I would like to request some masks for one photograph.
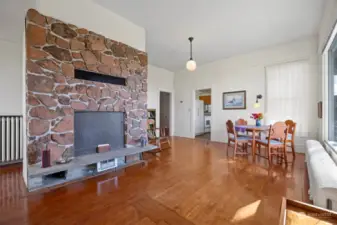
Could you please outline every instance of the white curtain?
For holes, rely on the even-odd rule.
[[[296,136],[307,137],[312,136],[312,132],[310,131],[312,124],[310,123],[315,123],[314,115],[317,115],[317,110],[314,112],[316,105],[315,89],[312,89],[314,80],[313,82],[312,76],[310,76],[309,65],[308,61],[297,61],[295,62],[285,63],[266,67],[266,107],[265,122],[271,124],[277,121],[284,121],[288,119],[292,119],[297,123],[296,132]]]

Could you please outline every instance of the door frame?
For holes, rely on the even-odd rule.
[[[159,128],[160,126],[160,96],[161,92],[165,92],[170,94],[170,130],[170,136],[173,136],[174,134],[174,92],[173,90],[163,89],[158,89],[158,97],[157,102],[158,108],[157,113],[159,122],[155,124],[158,124]]]
[[[196,104],[196,92],[200,90],[210,89],[211,91],[211,100],[213,103],[212,99],[212,95],[213,91],[212,92],[212,87],[205,87],[201,88],[198,88],[193,90],[192,93],[192,108],[188,111],[190,111],[190,120],[191,118],[190,125],[190,130],[191,138],[195,139],[195,124],[196,112],[195,108]],[[213,118],[211,115],[211,130],[212,128],[212,122]],[[210,133],[212,137],[212,129],[210,132]],[[209,138],[212,139],[212,138],[213,137]]]

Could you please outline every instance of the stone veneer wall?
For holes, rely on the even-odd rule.
[[[27,11],[26,22],[26,49],[27,53],[26,70],[26,81],[27,91],[26,95],[27,113],[27,151],[29,164],[34,164],[41,161],[41,150],[50,148],[52,163],[61,156],[73,154],[74,134],[74,111],[78,110],[101,111],[112,111],[125,112],[126,118],[126,139],[128,144],[136,144],[142,136],[146,136],[147,118],[147,54],[122,43],[111,40],[93,32],[75,26],[47,16],[42,15],[33,9]],[[110,75],[123,77],[127,79],[127,86],[121,86],[74,79],[74,68]]]

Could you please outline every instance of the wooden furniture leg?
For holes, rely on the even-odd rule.
[[[237,146],[238,148],[238,143],[239,142],[235,141],[234,150],[234,157],[236,156]]]
[[[255,134],[255,130],[253,130],[252,133],[252,151],[253,161],[255,161],[255,155],[256,147]]]
[[[286,166],[288,164],[287,159],[287,157],[286,144],[283,149],[283,155],[285,162]]]
[[[291,142],[292,153],[294,158],[295,158],[295,148],[294,141]]]
[[[271,149],[272,148],[268,147],[268,157],[269,165],[272,165],[272,158]]]

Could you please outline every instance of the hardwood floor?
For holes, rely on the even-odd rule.
[[[211,137],[211,133],[209,132],[199,135],[196,135],[195,138],[198,139],[210,140],[211,139],[210,135]]]
[[[259,159],[255,162],[248,156],[233,158],[233,149],[224,144],[182,138],[172,138],[172,150],[167,150],[157,157],[150,155],[144,156],[150,161],[147,167],[135,166],[119,172],[117,176],[113,173],[97,177],[43,193],[26,194],[20,172],[20,167],[8,168],[0,168],[0,225],[66,225],[70,224],[89,225],[127,224],[134,225],[212,225],[233,224],[277,224],[282,195],[294,199],[307,201],[306,175],[303,155],[296,155],[295,163],[287,167],[276,165],[269,167],[266,159]]]

